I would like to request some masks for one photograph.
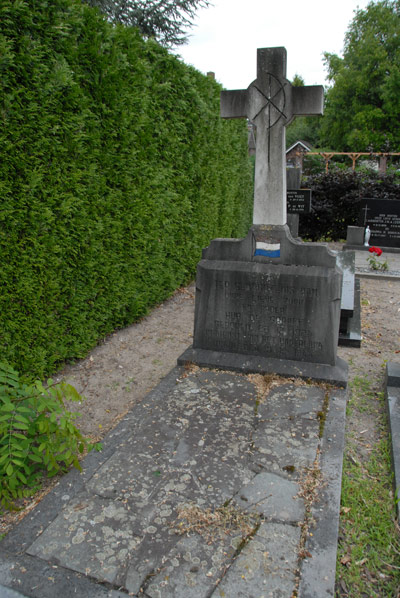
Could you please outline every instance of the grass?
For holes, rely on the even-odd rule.
[[[348,596],[352,598],[372,598],[377,597],[398,598],[400,589],[400,546],[399,529],[395,520],[395,515],[388,425],[383,394],[374,389],[367,378],[356,377],[352,383],[347,415],[350,420],[367,418],[370,434],[366,437],[358,431],[348,432],[343,468],[341,511],[337,567],[337,597]]]

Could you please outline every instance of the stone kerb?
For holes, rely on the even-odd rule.
[[[385,391],[387,408],[389,423],[391,442],[391,453],[393,473],[393,485],[397,515],[398,519],[400,516],[400,428],[400,363],[390,362],[386,364],[385,381]]]

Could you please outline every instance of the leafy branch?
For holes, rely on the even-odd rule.
[[[65,401],[80,402],[83,398],[74,387],[63,382],[56,384],[49,378],[47,388],[39,381],[26,384],[10,365],[0,362],[0,504],[5,508],[13,508],[16,499],[31,495],[39,486],[44,473],[50,477],[67,470],[71,465],[81,470],[77,455],[93,449],[100,450],[101,445],[88,442],[74,424],[74,420],[80,415],[66,410]]]

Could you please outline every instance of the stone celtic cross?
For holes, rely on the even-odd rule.
[[[246,117],[257,126],[253,224],[286,225],[286,179],[285,128],[296,115],[310,116],[323,114],[323,86],[315,86],[293,87],[286,77],[286,49],[282,47],[276,48],[257,49],[257,79],[245,90],[221,91],[221,118],[235,118]]]

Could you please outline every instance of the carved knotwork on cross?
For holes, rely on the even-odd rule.
[[[237,118],[246,117],[257,126],[253,224],[261,224],[282,225],[286,223],[286,168],[285,145],[285,128],[296,115],[321,115],[323,111],[323,86],[315,86],[293,87],[286,77],[286,48],[277,48],[257,49],[257,77],[246,90],[221,91],[221,117],[226,118]]]

